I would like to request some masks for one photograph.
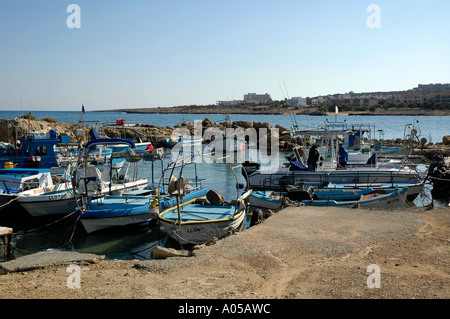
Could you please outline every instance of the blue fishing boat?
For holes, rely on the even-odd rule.
[[[352,190],[358,192],[362,191],[368,193],[368,189],[375,191],[381,191],[383,190],[392,191],[398,188],[407,188],[406,197],[407,201],[413,202],[419,194],[423,191],[424,185],[424,181],[408,182],[402,182],[398,181],[396,182],[387,182],[357,183],[330,183],[325,187],[324,187],[319,190],[336,190],[347,191]]]
[[[242,224],[246,214],[246,206],[244,202],[251,192],[249,191],[240,196],[239,200],[234,200],[229,203],[225,203],[217,205],[208,200],[208,194],[206,198],[198,198],[186,201],[178,205],[164,210],[157,216],[160,224],[166,233],[173,239],[177,241],[181,244],[200,244],[209,242],[215,239],[219,239],[228,235],[233,232],[237,231]]]
[[[0,153],[0,167],[10,168],[14,167],[19,168],[51,168],[60,166],[57,155],[55,152],[55,145],[62,143],[70,143],[70,136],[60,136],[53,128],[48,130],[40,131],[34,131],[26,132],[20,140],[11,144],[17,144],[17,147],[12,146],[4,149],[2,153]]]
[[[286,193],[271,191],[255,191],[250,194],[249,198],[249,202],[251,206],[269,209],[276,210],[280,209],[283,202],[284,196],[288,194]]]
[[[353,200],[358,200],[362,197],[360,196],[371,193],[374,191],[372,188],[350,189],[344,189],[328,187],[326,188],[313,189],[313,197],[319,200],[334,200],[338,201]]]
[[[361,196],[360,199],[347,201],[341,200],[304,200],[300,202],[306,206],[329,206],[338,207],[355,208],[378,209],[391,209],[406,208],[406,198],[407,188],[394,189],[396,190],[375,191]]]
[[[109,228],[121,226],[136,226],[145,224],[156,218],[159,210],[174,206],[177,200],[170,192],[171,188],[164,187],[164,180],[162,176],[159,183],[149,185],[150,191],[148,189],[125,192],[121,196],[108,195],[98,198],[93,198],[87,201],[85,205],[80,208],[80,221],[87,233],[92,233]],[[186,183],[183,178],[182,186],[179,182],[177,185],[182,188],[184,196],[184,200],[188,200],[204,196],[206,192],[198,182],[194,187],[192,183]],[[87,147],[106,141],[99,141],[85,146]],[[159,156],[154,156],[153,161],[163,159]],[[128,140],[129,145],[133,148],[132,142]],[[170,164],[166,170],[174,167]],[[152,170],[152,181],[154,179]],[[120,143],[120,141],[115,142]]]
[[[158,210],[156,206],[158,202],[160,209],[172,207],[176,205],[176,198],[171,196],[158,196],[154,189],[150,195],[145,189],[141,191],[128,193],[121,196],[107,196],[95,199],[89,202],[86,207],[81,209],[80,221],[87,233],[92,233],[109,228],[121,226],[135,226],[145,224],[156,218]],[[197,189],[185,195],[184,201],[202,197],[206,195],[207,189]],[[145,195],[135,196],[140,193]]]

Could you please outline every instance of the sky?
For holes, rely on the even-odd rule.
[[[216,104],[219,100],[241,100],[246,93],[269,93],[275,101],[287,97],[311,97],[336,93],[408,90],[421,84],[450,82],[450,1],[446,0],[254,0],[57,0],[0,0],[0,110],[78,111],[83,103],[86,110]],[[76,4],[80,11],[67,8],[72,4]]]

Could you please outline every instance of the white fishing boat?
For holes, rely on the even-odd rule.
[[[413,169],[405,167],[404,168],[390,167],[371,168],[354,167],[343,170],[320,170],[312,172],[305,170],[298,170],[294,171],[287,168],[279,168],[276,172],[268,171],[258,170],[248,176],[248,182],[249,188],[256,190],[284,190],[286,185],[291,185],[300,184],[304,182],[339,183],[345,183],[349,184],[362,183],[366,184],[375,183],[389,183],[404,182],[415,183],[423,179],[418,172]]]
[[[77,209],[79,202],[78,203],[80,193],[87,196],[94,197],[101,197],[109,194],[114,195],[118,195],[126,191],[144,189],[148,184],[148,180],[143,178],[132,180],[125,178],[119,183],[109,182],[107,169],[102,174],[96,166],[88,166],[85,172],[83,169],[83,174],[87,174],[87,178],[81,178],[78,187],[78,195],[73,189],[73,184],[69,181],[64,181],[58,184],[53,188],[42,188],[38,190],[29,190],[20,193],[17,202],[33,217],[38,217],[56,215],[67,215],[73,212]],[[86,190],[84,184],[84,180],[95,180],[95,182],[90,182]]]
[[[115,158],[110,156],[108,165],[102,165],[98,166],[90,165],[89,151],[95,150],[97,145],[114,144],[118,144],[122,143],[134,146],[133,142],[129,140],[119,139],[96,139],[87,143],[85,148],[82,148],[79,155],[78,161],[71,170],[61,182],[51,188],[43,188],[38,191],[26,191],[21,193],[17,200],[24,209],[33,217],[39,217],[53,215],[66,215],[76,211],[77,208],[86,204],[90,199],[101,197],[107,195],[117,195],[127,191],[143,189],[149,184],[148,180],[144,178],[132,178],[128,177],[128,171],[131,163],[129,161],[127,167],[122,167],[123,161],[114,162]],[[120,173],[121,166],[125,173]]]
[[[295,160],[291,159],[289,167],[281,167],[274,171],[266,171],[260,169],[248,175],[248,187],[257,190],[283,190],[286,185],[295,185],[303,182],[344,183],[375,183],[416,182],[424,179],[416,170],[415,164],[411,166],[405,165],[381,165],[376,162],[376,154],[371,150],[364,151],[365,147],[360,144],[360,149],[357,153],[349,152],[349,165],[346,167],[339,166],[336,142],[340,136],[352,136],[353,131],[339,130],[334,131],[328,130],[307,130],[303,131],[296,131],[296,134],[311,143],[317,144],[320,157],[316,171],[309,171],[305,164],[307,161],[309,149],[304,146],[300,146],[294,150]]]
[[[8,169],[0,169],[0,208],[4,208],[17,199],[20,193],[27,190],[31,190],[34,192],[38,192],[44,189],[50,188],[54,186],[50,169],[15,168],[10,168]]]
[[[228,136],[224,135],[216,138],[208,144],[205,148],[214,152],[226,155],[229,152],[241,152],[246,150],[246,141],[239,137],[234,135]]]

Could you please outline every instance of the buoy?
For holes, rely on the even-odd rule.
[[[14,163],[12,162],[5,162],[4,164],[4,168],[13,168],[14,167]]]
[[[159,202],[158,198],[155,198],[152,202],[150,206],[151,209],[153,209],[157,206]]]

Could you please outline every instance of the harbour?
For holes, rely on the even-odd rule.
[[[81,225],[80,222],[89,221],[85,218],[89,216],[85,213],[80,221],[80,215],[75,213],[77,205],[80,208],[80,203],[77,204],[76,196],[65,190],[71,183],[64,182],[52,187],[48,195],[49,204],[61,202],[65,209],[60,215],[46,216],[39,216],[43,213],[38,213],[39,218],[31,218],[25,208],[25,200],[29,201],[33,198],[28,195],[18,199],[18,203],[10,208],[3,209],[1,216],[4,226],[12,227],[15,231],[14,244],[14,258],[41,251],[73,251],[105,255],[107,259],[121,259],[125,260],[140,259],[144,260],[152,258],[152,252],[155,247],[164,246],[180,248],[179,243],[173,243],[167,236],[167,232],[163,232],[164,228],[157,219],[150,219],[147,217],[141,221],[147,221],[140,227],[136,228],[126,227],[121,229],[116,227],[99,232],[98,226],[90,231],[86,225]],[[355,194],[356,185],[354,181],[356,177],[351,177],[347,182],[338,186],[337,181],[344,183],[343,176],[350,177],[353,170],[357,170],[358,187],[367,193],[372,192],[381,192],[377,190],[382,188],[394,193],[388,193],[386,198],[387,202],[395,202],[400,205],[399,208],[405,207],[406,195],[395,195],[395,187],[406,187],[407,182],[409,190],[418,189],[408,197],[408,202],[417,207],[427,207],[431,204],[439,206],[445,206],[446,202],[432,201],[431,193],[432,185],[428,184],[419,184],[413,187],[412,183],[417,181],[422,183],[427,173],[428,166],[431,162],[426,163],[424,162],[411,166],[413,171],[418,171],[417,176],[408,180],[398,180],[397,173],[397,169],[384,173],[387,178],[385,181],[386,186],[382,187],[383,178],[377,177],[373,180],[368,180],[364,174],[368,175],[373,173],[361,171],[361,164],[357,164],[356,168],[347,168],[344,170],[330,170],[326,169],[327,163],[320,170],[324,173],[316,172],[308,173],[306,170],[290,169],[280,175],[281,180],[270,186],[265,178],[264,186],[258,182],[251,182],[258,175],[250,171],[244,173],[245,169],[240,167],[241,162],[236,162],[237,157],[233,157],[231,161],[207,161],[203,158],[194,165],[183,165],[183,174],[178,176],[197,184],[199,180],[199,172],[209,177],[201,180],[202,188],[205,189],[205,193],[197,195],[202,196],[206,195],[206,190],[211,189],[224,196],[226,202],[235,200],[246,191],[250,190],[249,195],[250,202],[246,202],[246,209],[242,223],[244,229],[250,227],[254,210],[261,209],[267,212],[268,208],[275,212],[287,205],[281,203],[282,195],[275,206],[262,204],[265,198],[259,198],[259,204],[252,203],[252,198],[258,194],[258,190],[263,190],[267,189],[276,192],[284,191],[288,192],[288,185],[291,193],[285,193],[284,198],[294,200],[298,199],[299,190],[305,196],[304,185],[306,180],[315,185],[310,190],[320,190],[319,185],[331,187],[336,190],[336,187],[345,188]],[[111,157],[111,162],[110,166],[105,166],[106,162],[99,166],[100,170],[94,171],[94,166],[92,166],[92,174],[98,177],[86,179],[84,183],[87,183],[91,179],[97,181],[105,181],[104,191],[95,197],[101,196],[97,199],[92,199],[92,204],[98,200],[99,213],[106,215],[105,207],[111,207],[108,201],[117,201],[118,206],[122,199],[137,207],[142,207],[143,211],[150,210],[150,205],[154,197],[149,198],[148,195],[139,198],[140,194],[152,194],[158,186],[160,193],[162,184],[157,185],[161,179],[174,157],[171,149],[161,149],[158,154],[152,151],[155,158],[143,155],[142,151],[139,151],[141,156],[136,161],[128,159],[128,161],[116,162],[121,165],[125,162],[127,166],[126,171],[129,176],[140,176],[136,181],[143,180],[141,184],[113,184],[107,181],[113,176],[112,161],[122,158],[124,155],[123,150],[117,148],[111,152],[118,154],[117,158]],[[313,197],[305,197],[298,201],[293,205],[317,205],[322,207],[338,204],[333,198],[329,196],[333,193],[328,192],[326,196],[326,201],[312,201]],[[297,152],[295,147],[292,151],[279,150],[277,154],[277,162],[279,166],[287,165],[292,157]],[[127,146],[129,140],[120,138],[115,140],[111,138],[103,139],[96,139],[91,135],[91,142],[87,143],[87,149],[92,148],[93,142],[100,141],[99,143],[113,143]],[[252,156],[266,163],[268,162],[264,156],[270,159],[266,152],[260,153],[251,152],[247,147],[242,158],[247,159]],[[342,204],[353,206],[365,206],[364,202],[352,202],[348,200]],[[124,198],[119,187],[128,185],[127,194]],[[328,117],[322,117],[322,123],[329,123],[332,118]],[[338,177],[333,180],[329,179],[330,174],[338,173]],[[308,138],[313,134],[317,136],[319,132],[314,132],[307,130]],[[276,176],[274,171],[268,171],[271,180]],[[85,187],[78,189],[78,195],[83,195]],[[71,173],[67,172],[63,176],[69,180]],[[301,174],[302,177],[297,180],[293,174]],[[48,210],[54,212],[51,215],[56,213],[56,206]],[[107,151],[103,151],[105,158],[110,155]],[[230,167],[237,164],[235,173]],[[391,196],[401,196],[394,200],[389,199]],[[119,195],[115,197],[111,195],[112,190]],[[312,176],[323,176],[318,179],[311,179]],[[89,203],[83,204],[85,199],[81,199],[83,208]],[[40,199],[45,197],[40,194],[35,198]],[[331,152],[328,156],[324,153],[324,158],[335,153]],[[405,172],[408,176],[411,172],[411,167],[410,170]],[[136,147],[133,143],[127,147]],[[363,161],[365,162],[369,157],[365,156]],[[64,190],[53,191],[62,187]],[[425,137],[427,132],[422,128]],[[373,141],[365,139],[369,144]],[[184,118],[184,115],[179,115],[179,118]],[[36,206],[36,204],[30,204],[30,207]],[[167,157],[160,157],[163,153]],[[173,175],[173,169],[170,176],[177,176]],[[90,234],[93,230],[97,233]],[[213,113],[209,117],[214,118]],[[373,131],[372,136],[377,135]],[[324,139],[322,143],[328,143]],[[265,171],[263,166],[261,173]],[[83,183],[77,187],[83,187]],[[396,181],[394,186],[393,177]],[[345,123],[346,119],[345,120],[339,123]],[[419,120],[414,119],[418,124]],[[328,130],[327,135],[332,131]],[[184,244],[188,243],[190,241],[185,241]],[[128,120],[123,120],[124,124]],[[143,143],[145,147],[149,145]],[[303,149],[306,153],[308,149]],[[303,161],[299,157],[297,160]],[[379,172],[379,167],[375,172]],[[167,189],[170,184],[166,184]],[[142,188],[142,192],[137,190]],[[340,200],[337,196],[335,200]],[[358,200],[358,196],[353,200]],[[172,201],[172,206],[176,203]],[[85,164],[76,164],[82,166]],[[286,179],[283,183],[280,181]],[[193,228],[197,230],[202,228]],[[233,123],[241,123],[237,121]],[[92,129],[88,132],[92,133]],[[333,137],[335,141],[337,137]],[[82,170],[81,172],[88,174]],[[250,194],[253,190],[254,194]],[[60,208],[62,204],[58,204]],[[303,145],[300,140],[300,145]]]
[[[332,307],[316,307],[320,299],[450,299],[450,100],[449,61],[450,43],[442,38],[449,26],[450,1],[383,1],[365,4],[348,1],[81,1],[70,3],[25,0],[0,2],[0,302],[15,315],[54,313],[60,300],[68,311],[82,315],[117,313],[118,309],[145,315],[227,317],[238,314],[272,317],[304,313],[309,303],[313,311],[348,312],[346,302],[335,302]],[[417,312],[412,302],[398,309],[403,316]],[[93,307],[75,307],[84,302]]]

